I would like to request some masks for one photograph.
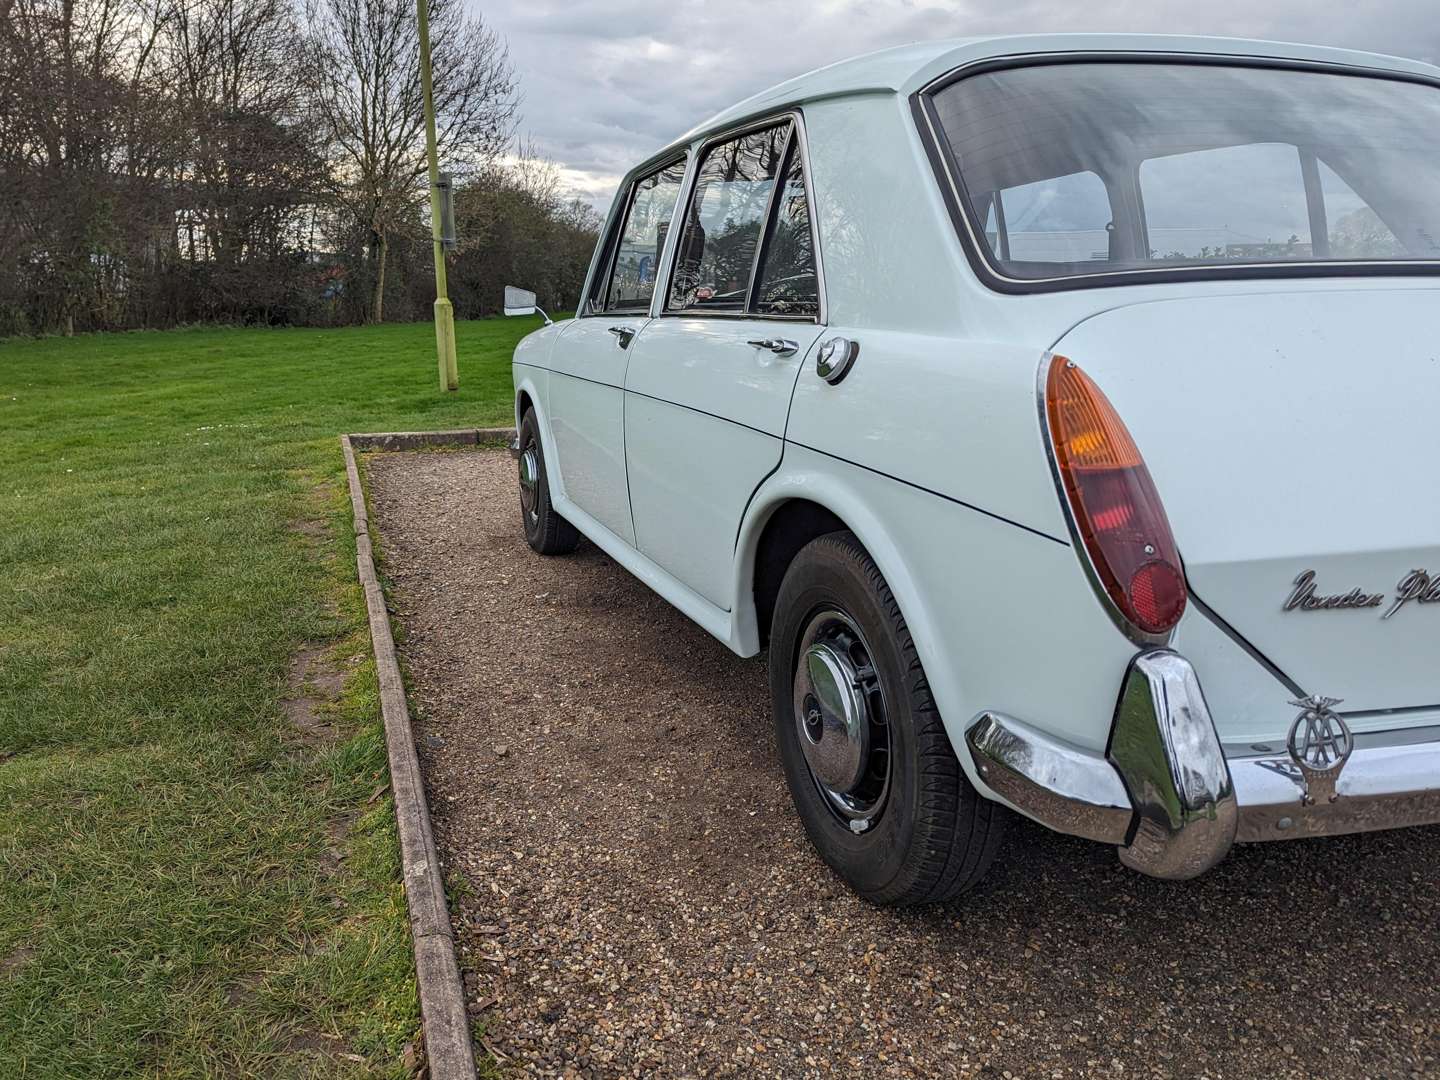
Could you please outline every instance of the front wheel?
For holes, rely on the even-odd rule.
[[[1003,830],[1005,809],[981,797],[964,777],[935,705],[908,628],[878,568],[852,533],[838,532],[817,538],[800,551],[787,571],[778,596],[770,641],[769,669],[778,744],[792,798],[809,837],[821,855],[858,893],[877,904],[898,905],[943,901],[955,897],[980,880],[995,857]]]
[[[552,506],[546,465],[533,408],[525,410],[518,433],[518,476],[520,508],[527,541],[533,550],[544,555],[559,555],[571,553],[578,544],[579,534],[573,525],[557,513]]]

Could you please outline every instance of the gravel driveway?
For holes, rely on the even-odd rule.
[[[478,1031],[511,1069],[544,1076],[1025,1077],[1404,1077],[1440,1075],[1440,829],[1241,848],[1206,878],[1166,885],[1123,869],[1109,850],[1016,821],[997,865],[980,890],[943,909],[880,911],[853,897],[812,852],[791,809],[772,741],[763,660],[736,658],[587,543],[572,557],[543,560],[524,544],[508,454],[475,452],[373,455],[367,466],[431,799],[437,838],[457,899],[461,962]]]

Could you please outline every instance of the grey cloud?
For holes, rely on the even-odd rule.
[[[1440,26],[1432,0],[1382,0],[1360,4],[1328,0],[1215,0],[1201,5],[1188,0],[1093,0],[1087,4],[1057,0],[833,0],[804,4],[754,0],[618,0],[561,4],[542,0],[471,0],[495,29],[508,38],[524,92],[522,129],[536,146],[567,169],[588,175],[584,194],[598,204],[608,203],[610,184],[632,164],[722,108],[789,77],[848,56],[914,40],[981,34],[1056,31],[1121,31],[1210,34],[1308,41],[1440,60]]]

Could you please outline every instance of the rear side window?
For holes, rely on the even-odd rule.
[[[819,311],[818,275],[800,143],[790,120],[709,147],[701,161],[677,250],[667,307],[671,312],[745,314],[767,317],[817,318]]]
[[[603,311],[649,310],[666,235],[680,192],[686,163],[682,160],[666,166],[635,183],[614,254],[611,274],[601,293]]]
[[[1374,210],[1324,162],[1317,162],[1317,173],[1323,195],[1323,219],[1329,259],[1400,259],[1406,256],[1405,247]]]
[[[750,133],[710,148],[700,163],[695,189],[679,242],[669,301],[669,309],[745,313],[759,245],[786,150],[790,127],[788,123]]]

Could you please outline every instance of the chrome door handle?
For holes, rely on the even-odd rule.
[[[799,350],[796,342],[780,338],[766,338],[768,339],[751,340],[746,343],[753,347],[769,351],[780,356],[791,356]]]
[[[620,348],[628,348],[628,346],[635,336],[637,331],[634,327],[626,325],[608,327],[608,332],[617,336]]]

